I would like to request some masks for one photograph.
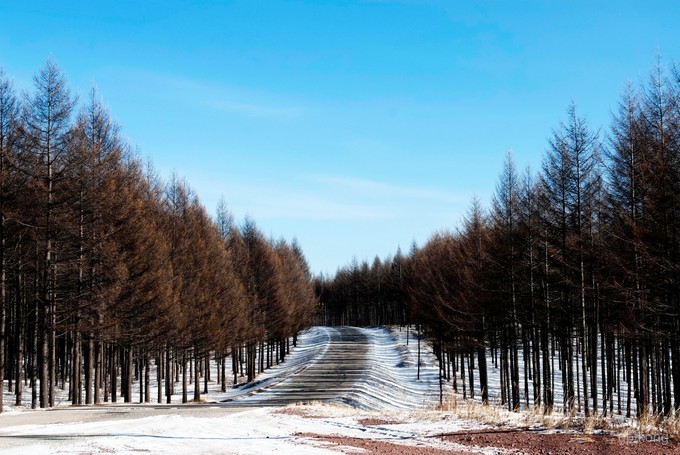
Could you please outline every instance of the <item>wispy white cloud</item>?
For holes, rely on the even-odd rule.
[[[377,206],[323,192],[314,192],[299,186],[299,182],[292,181],[263,183],[257,182],[223,182],[205,175],[199,182],[200,191],[209,207],[216,205],[218,199],[223,196],[230,207],[237,216],[252,215],[258,219],[290,219],[306,221],[341,221],[374,220],[385,219],[392,216],[389,211]]]
[[[436,227],[451,222],[455,214],[462,211],[469,202],[471,196],[435,188],[403,185],[358,178],[322,175],[285,175],[248,181],[231,178],[226,180],[217,172],[202,171],[195,175],[189,175],[189,180],[195,184],[208,208],[213,209],[222,195],[237,218],[250,213],[255,219],[268,220],[285,220],[301,222],[338,222],[379,224],[396,220],[405,223],[413,223],[415,219]]]
[[[291,107],[266,105],[231,101],[226,99],[221,99],[217,98],[208,100],[206,104],[214,109],[231,113],[240,114],[249,117],[289,118],[299,117],[302,113],[303,109],[296,107]]]
[[[452,203],[457,203],[466,202],[467,198],[467,194],[456,193],[435,188],[431,188],[422,186],[416,186],[400,185],[372,180],[349,177],[333,176],[317,176],[313,178],[320,183],[330,186],[344,189],[351,192],[375,198],[396,198],[421,199]]]
[[[251,196],[246,197],[245,206],[257,212],[257,216],[263,218],[282,218],[320,221],[367,220],[374,220],[387,218],[391,215],[382,208],[345,200],[338,200],[328,195],[310,195],[299,191],[278,187],[251,187],[246,190],[251,192]]]
[[[288,119],[300,116],[306,111],[302,106],[293,102],[285,97],[275,94],[249,88],[184,77],[176,75],[144,70],[146,71],[130,71],[129,76],[155,87],[163,87],[162,93],[166,96],[207,107],[214,110],[250,117]]]
[[[426,241],[435,229],[453,227],[464,211],[470,199],[470,194],[459,194],[441,189],[397,184],[350,177],[321,175],[281,173],[244,177],[234,170],[202,169],[188,174],[188,180],[196,185],[196,190],[212,213],[222,195],[238,221],[247,215],[252,216],[264,232],[275,237],[283,235],[289,238],[295,236],[302,242],[311,265],[315,271],[328,271],[356,256],[360,259],[371,259],[376,254],[383,256],[394,253],[399,245],[405,250],[414,240],[420,244]]]

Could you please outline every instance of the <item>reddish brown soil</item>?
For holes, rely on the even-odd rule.
[[[508,449],[531,455],[538,454],[567,455],[575,454],[584,455],[614,454],[619,455],[629,454],[636,455],[659,454],[680,454],[680,441],[667,438],[622,438],[606,435],[585,435],[573,433],[561,433],[549,434],[529,431],[485,430],[452,433],[441,436],[444,440],[469,446],[484,447],[494,447]]]
[[[344,453],[358,453],[354,451],[344,450],[342,449],[350,447],[365,450],[360,454],[385,455],[410,454],[427,455],[470,455],[470,452],[458,452],[434,448],[422,445],[405,445],[392,443],[384,441],[361,438],[305,433],[299,433],[295,435],[314,439],[318,441],[328,442],[336,445],[339,452]]]
[[[297,432],[296,436],[301,436],[336,445],[340,453],[353,453],[349,447],[365,450],[361,453],[380,455],[409,454],[438,455],[467,455],[478,451],[482,448],[497,448],[520,454],[587,455],[613,454],[617,455],[680,454],[680,441],[662,438],[656,440],[641,438],[628,439],[605,435],[581,435],[574,433],[562,433],[550,434],[527,431],[512,431],[476,430],[443,435],[443,440],[469,446],[470,452],[429,447],[424,445],[406,445],[371,439]]]
[[[573,433],[548,433],[523,429],[490,429],[463,431],[432,436],[450,442],[470,447],[470,451],[449,450],[421,445],[405,445],[381,440],[309,433],[297,433],[296,435],[335,445],[340,453],[356,453],[352,448],[360,449],[359,453],[382,455],[405,454],[442,455],[467,455],[478,452],[482,449],[496,449],[500,452],[534,455],[542,454],[561,455],[589,455],[612,454],[617,455],[680,454],[680,440],[666,437],[639,436],[623,437],[608,435],[597,435]],[[374,418],[364,418],[357,421],[361,426],[372,426],[399,424],[403,422]],[[298,409],[289,408],[278,412],[285,414],[302,416],[308,418],[319,418],[321,417]]]

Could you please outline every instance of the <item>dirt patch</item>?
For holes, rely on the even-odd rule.
[[[362,418],[357,421],[360,425],[365,426],[374,426],[391,425],[400,424],[404,422],[402,422],[391,420],[387,420],[376,418]]]
[[[361,454],[387,455],[411,453],[422,455],[470,455],[470,452],[453,451],[435,448],[424,445],[407,445],[372,439],[329,435],[323,435],[308,433],[296,433],[295,436],[311,438],[315,440],[334,444],[341,453],[355,453],[354,451],[350,452],[346,449],[350,448],[361,449]]]
[[[566,455],[578,454],[587,455],[596,455],[610,453],[619,455],[628,454],[636,455],[657,454],[680,454],[680,441],[665,437],[637,437],[621,438],[609,435],[593,435],[573,433],[547,433],[528,431],[489,430],[477,430],[460,432],[442,435],[443,441],[478,447],[492,447],[513,450],[530,455],[539,454]]]
[[[280,410],[275,411],[274,414],[292,415],[310,419],[321,419],[325,417],[323,416],[309,411],[309,410],[302,408],[291,407],[287,407]]]

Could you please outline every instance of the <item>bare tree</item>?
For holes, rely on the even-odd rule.
[[[7,212],[11,207],[8,200],[15,189],[15,184],[12,168],[14,143],[16,139],[16,124],[18,120],[19,106],[13,87],[5,75],[0,67],[0,412],[3,412],[4,374],[8,364],[5,356],[8,319],[7,317],[8,309],[7,258],[7,234],[6,230]],[[21,383],[16,386],[21,387]]]
[[[76,102],[67,87],[65,78],[55,63],[49,60],[34,78],[35,91],[32,97],[26,96],[26,106],[23,117],[28,138],[27,145],[35,157],[34,168],[30,169],[35,190],[40,196],[41,215],[40,220],[41,240],[38,246],[42,257],[40,287],[37,310],[39,315],[39,321],[43,326],[41,330],[38,354],[40,369],[40,407],[54,406],[56,354],[57,248],[55,241],[58,230],[56,224],[57,186],[64,170],[63,158],[67,150],[70,137],[71,113]]]

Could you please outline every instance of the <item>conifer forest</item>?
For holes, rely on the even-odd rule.
[[[238,223],[223,201],[212,217],[182,176],[161,179],[151,163],[145,163],[125,139],[94,89],[79,102],[57,64],[50,60],[34,76],[32,91],[19,95],[7,74],[0,72],[0,384],[20,403],[30,393],[32,408],[55,407],[56,388],[67,388],[71,404],[125,401],[168,403],[176,388],[182,388],[182,402],[202,399],[200,386],[188,397],[188,382],[209,381],[210,361],[218,364],[218,382],[224,391],[242,375],[246,382],[285,358],[300,331],[313,325],[397,325],[409,327],[415,338],[427,340],[438,358],[442,386],[488,404],[490,383],[500,383],[500,404],[512,411],[536,407],[546,413],[642,416],[677,416],[680,411],[680,68],[659,61],[643,83],[626,85],[605,131],[593,127],[573,103],[547,139],[540,169],[518,170],[508,152],[489,207],[475,198],[460,225],[436,231],[426,243],[370,262],[355,259],[332,276],[313,276],[298,241],[269,239],[250,217]],[[133,381],[140,383],[139,396],[133,396]]]
[[[182,402],[188,402],[187,381],[210,378],[202,372],[211,358],[219,363],[218,379],[223,389],[238,378],[226,378],[227,362],[234,362],[229,371],[238,372],[249,381],[268,366],[284,359],[296,334],[314,320],[316,304],[307,263],[297,242],[267,239],[251,218],[238,225],[224,203],[217,208],[217,218],[212,220],[188,184],[180,176],[163,183],[150,165],[144,164],[123,139],[95,90],[78,104],[59,67],[51,60],[35,75],[33,91],[19,98],[6,74],[0,74],[0,387],[5,383],[20,405],[23,394],[31,394],[32,408],[55,406],[55,388],[68,387],[68,398],[74,405],[107,402],[168,402],[176,387],[182,387]],[[140,397],[132,397],[132,379],[141,382]],[[157,381],[157,396],[151,396],[150,382]],[[201,388],[195,387],[193,399],[200,400]]]

